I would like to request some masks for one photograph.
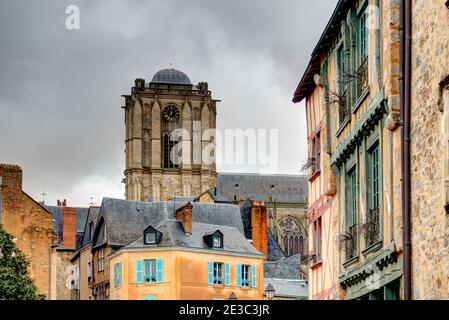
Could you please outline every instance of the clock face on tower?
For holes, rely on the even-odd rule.
[[[172,105],[170,105],[165,108],[163,112],[163,117],[166,121],[171,122],[177,121],[179,118],[179,111],[177,107]]]

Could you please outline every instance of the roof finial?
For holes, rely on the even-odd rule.
[[[173,70],[174,70],[173,63],[170,62],[169,64],[169,68]]]

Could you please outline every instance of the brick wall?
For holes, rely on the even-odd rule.
[[[63,238],[61,248],[66,249],[76,249],[76,242],[77,220],[77,209],[69,207],[64,207],[63,214]]]
[[[267,256],[268,249],[267,251],[267,227],[268,229],[267,208],[263,202],[259,202],[253,201],[252,206],[251,212],[252,230],[252,234],[253,246],[258,250]]]

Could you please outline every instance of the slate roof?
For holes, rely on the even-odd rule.
[[[307,281],[303,280],[274,279],[272,278],[264,278],[264,288],[271,284],[275,290],[275,297],[282,298],[308,298],[308,285]]]
[[[45,206],[46,209],[51,212],[53,220],[53,228],[55,232],[58,236],[58,243],[62,243],[62,239],[63,221],[63,207],[55,206]]]
[[[44,206],[48,211],[52,213],[53,221],[54,219],[53,227],[58,236],[59,243],[63,242],[62,241],[63,231],[63,213],[64,207],[60,206]],[[84,232],[84,227],[88,212],[89,208],[78,207],[76,209],[77,213],[77,231],[76,229],[77,234]]]
[[[141,236],[143,231],[146,227],[158,225],[161,221],[175,218],[175,210],[186,204],[186,202],[138,202],[116,199],[104,198],[102,204],[97,222],[96,228],[100,227],[98,224],[103,217],[106,224],[106,236],[109,245],[116,246],[124,246],[134,241]],[[239,206],[230,204],[218,204],[192,203],[193,207],[193,222],[232,227],[236,228],[243,236],[243,228]],[[98,244],[94,243],[94,246]]]
[[[281,259],[277,261],[272,261],[265,263],[264,268],[264,278],[290,279],[301,279],[306,277],[302,274],[301,269],[301,260],[302,258],[300,253],[295,255],[291,256]]]
[[[181,222],[173,219],[168,219],[161,222],[156,226],[153,225],[154,228],[162,233],[162,240],[156,247],[182,247],[195,249],[199,249],[229,252],[257,255],[263,256],[263,254],[257,251],[245,238],[240,231],[233,227],[221,226],[192,222],[192,235],[186,235]],[[215,248],[213,249],[207,246],[203,238],[205,235],[209,235],[217,231],[218,229],[223,235],[223,248],[221,249]],[[141,235],[137,240],[125,247],[128,248],[150,248],[151,246],[145,245],[143,241],[143,230]]]
[[[341,20],[345,20],[349,9],[353,3],[351,1],[339,0],[330,19],[327,24],[320,38],[313,51],[308,65],[294,93],[293,102],[297,103],[303,100],[316,86],[316,85],[313,79],[315,75],[320,73],[320,64],[321,54],[330,48],[334,42],[334,38],[339,34],[341,27]]]
[[[88,217],[89,208],[77,208],[77,232],[84,232],[84,228],[86,223],[87,215]]]
[[[270,196],[272,196],[272,200],[276,202],[289,203],[307,203],[308,181],[307,176],[293,175],[272,175],[250,174],[226,173],[219,173],[217,179],[217,187],[216,189],[217,201],[223,200],[234,201],[234,195],[238,196],[236,201],[245,200],[249,198],[252,200],[270,202]],[[237,183],[239,186],[237,190],[235,186]],[[274,185],[273,189],[270,187]]]
[[[82,234],[82,238],[80,239],[79,248],[81,248],[87,245],[92,241],[90,240],[89,239],[89,232],[88,227],[91,221],[92,223],[93,221],[93,229],[95,229],[95,227],[98,216],[100,209],[99,207],[90,207],[87,214]]]
[[[277,242],[269,228],[267,230],[268,235],[267,238],[268,243],[267,246],[268,252],[267,257],[268,261],[276,261],[284,258],[287,256]]]

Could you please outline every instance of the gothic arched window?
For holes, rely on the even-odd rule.
[[[172,169],[176,169],[179,167],[178,156],[178,134],[177,129],[179,129],[180,116],[180,112],[178,108],[173,105],[169,105],[164,108],[162,114],[162,140],[163,168]]]
[[[284,219],[283,231],[284,235],[284,251],[288,256],[294,255],[299,253],[303,255],[304,245],[304,238],[301,230],[298,223],[293,219],[288,217]]]

